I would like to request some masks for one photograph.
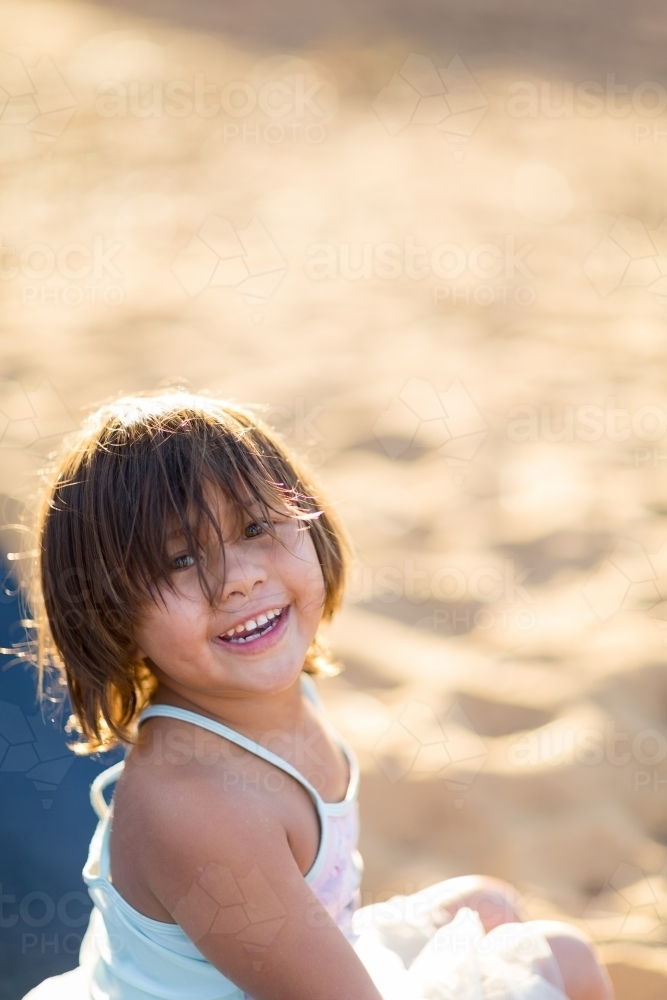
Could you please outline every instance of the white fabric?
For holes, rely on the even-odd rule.
[[[429,935],[429,929],[407,919],[388,918],[388,914],[407,904],[414,906],[415,897],[402,897],[356,911],[353,925],[360,933],[354,947],[384,1000],[566,1000],[559,968],[545,937],[529,923],[501,924],[486,935],[478,914],[467,907],[460,908],[451,922]],[[413,961],[408,961],[416,946],[420,949]]]

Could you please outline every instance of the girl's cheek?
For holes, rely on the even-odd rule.
[[[167,599],[164,605],[152,612],[147,618],[137,633],[138,645],[150,655],[151,650],[158,651],[164,651],[183,644],[188,636],[192,637],[192,625],[183,614],[180,602],[174,602]]]
[[[311,602],[314,597],[324,590],[323,580],[319,565],[315,566],[307,564],[304,559],[294,561],[283,578],[289,589],[296,596],[297,604],[301,604],[305,601]]]
[[[287,551],[294,564],[300,566],[302,574],[305,570],[309,575],[315,572],[322,574],[315,548],[310,533],[306,530],[301,529],[297,535],[293,546],[289,547]]]
[[[318,610],[321,612],[325,597],[326,591],[323,575],[318,561],[304,569],[304,562],[300,562],[299,572],[300,576],[299,584],[297,592],[308,608],[312,608],[314,613]]]

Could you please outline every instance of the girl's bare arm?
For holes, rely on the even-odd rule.
[[[207,959],[223,974],[257,1000],[382,1000],[357,954],[307,885],[294,859],[283,824],[264,799],[247,795],[203,796],[201,787],[181,782],[170,794],[168,808],[162,801],[147,805],[146,844],[150,844],[150,862],[145,867],[149,888]]]

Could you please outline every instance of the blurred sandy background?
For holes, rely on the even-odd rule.
[[[359,556],[348,605],[331,635],[347,670],[320,686],[336,723],[361,755],[365,902],[474,870],[514,881],[530,913],[575,919],[600,942],[620,998],[667,998],[667,537],[667,179],[667,78],[664,71],[665,21],[660,3],[461,3],[217,4],[208,0],[85,4],[2,0],[0,75],[1,330],[0,492],[27,501],[43,457],[92,405],[118,393],[176,383],[266,405],[265,416],[315,468],[350,529]]]

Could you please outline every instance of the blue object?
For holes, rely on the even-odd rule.
[[[69,713],[67,704],[58,709],[55,720],[53,707],[47,701],[40,707],[36,697],[35,669],[22,663],[11,665],[12,656],[1,656],[0,669],[0,1000],[20,1000],[37,982],[77,967],[79,948],[92,905],[81,875],[97,819],[89,803],[89,788],[96,775],[123,757],[121,751],[85,758],[77,757],[66,747],[71,738],[63,729]],[[0,647],[10,647],[24,638],[18,602],[11,592],[0,590]]]

